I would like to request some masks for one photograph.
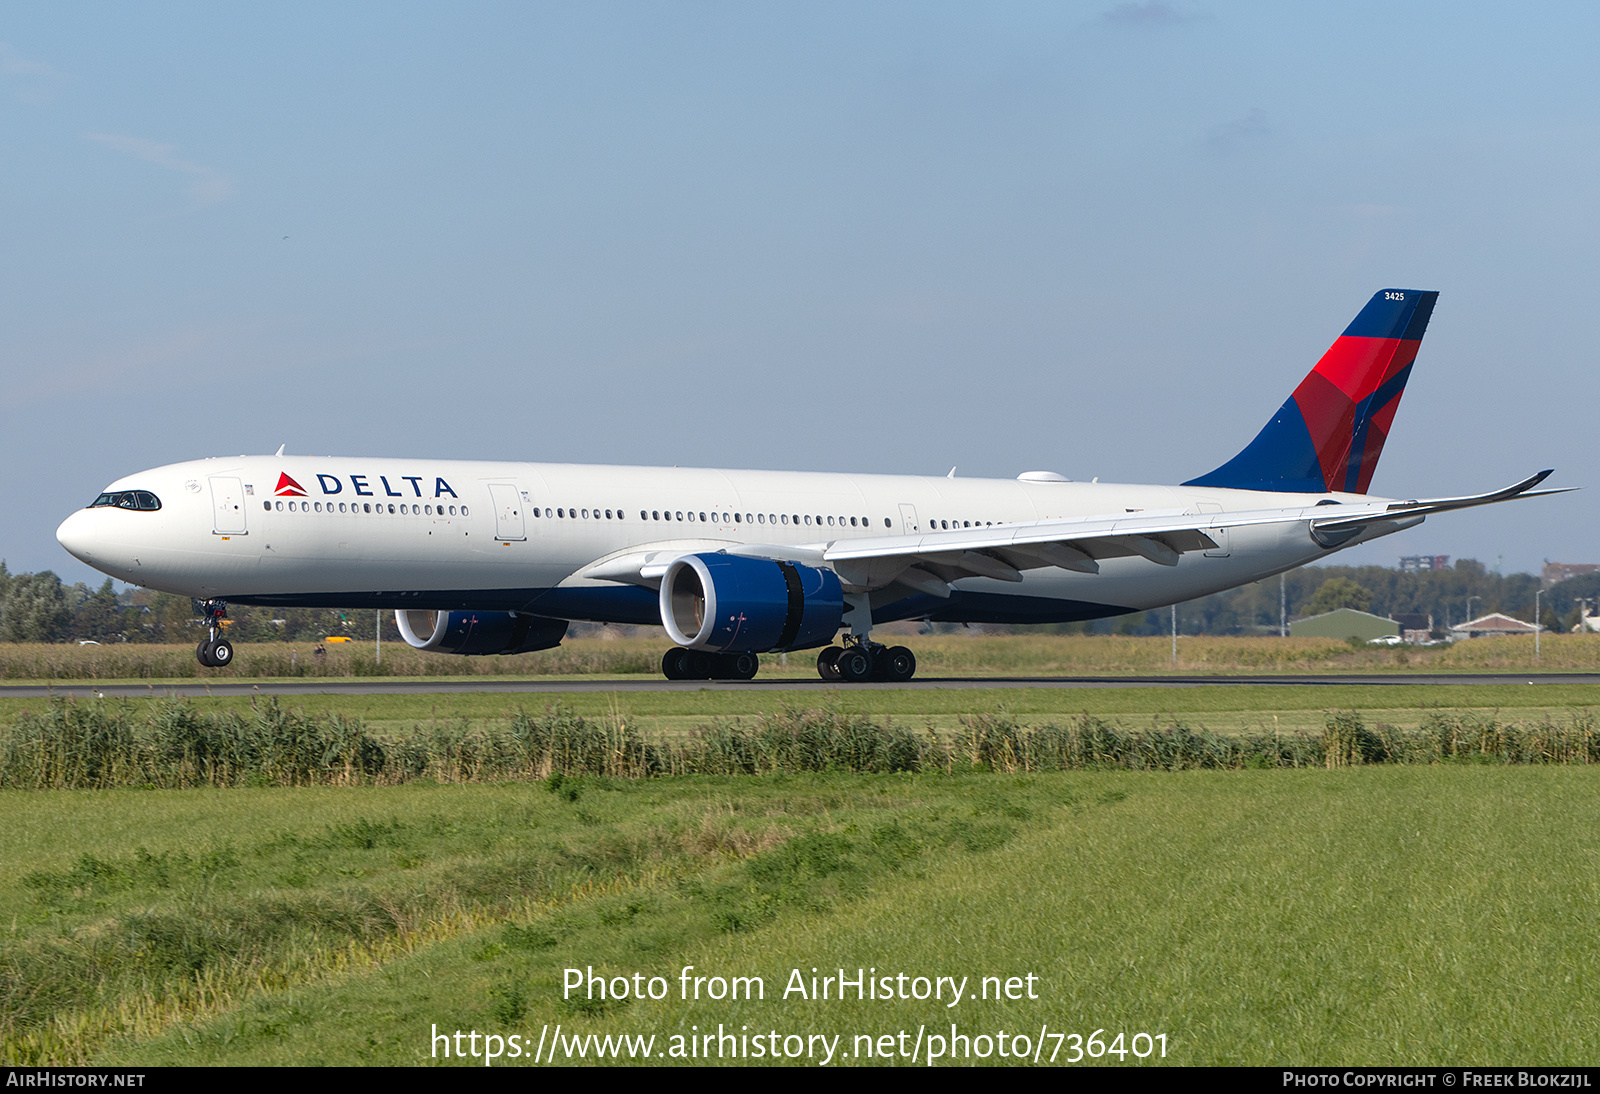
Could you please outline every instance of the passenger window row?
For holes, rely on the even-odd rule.
[[[830,527],[870,527],[869,518],[802,514],[746,513],[640,510],[640,519],[648,521],[665,521]],[[364,503],[332,503],[301,501],[265,500],[263,509],[292,512],[361,513],[438,516],[468,516],[468,506]],[[154,510],[162,507],[156,496],[144,490],[102,494],[91,507],[112,506],[133,509]],[[553,519],[624,519],[623,510],[556,507],[533,507],[532,516]],[[995,522],[929,519],[930,531],[992,526]],[[892,520],[884,517],[884,528],[893,528]]]
[[[333,502],[328,503],[291,500],[287,502],[267,500],[262,503],[266,511],[284,511],[286,503],[288,512],[321,513],[384,514],[442,516],[468,516],[468,506],[459,506],[402,504],[366,503],[337,503],[337,511]]]
[[[707,512],[641,510],[641,519],[669,521],[673,520],[694,522],[697,518],[702,522],[743,524],[804,525],[870,528],[870,519],[866,517],[857,517],[790,514],[713,512],[708,516]],[[885,527],[892,527],[890,520],[886,517],[884,521]]]
[[[721,524],[804,525],[870,528],[869,517],[857,517],[790,514],[762,514],[719,511],[704,511],[640,510],[640,519],[646,521],[671,521]],[[624,519],[623,510],[559,507],[533,507],[532,516],[560,519]],[[884,517],[885,528],[893,527],[890,518]]]
[[[587,508],[545,507],[541,510],[538,506],[532,509],[532,516],[557,519],[581,519],[593,519],[623,519],[623,512],[620,508],[616,510],[595,508],[592,510]]]

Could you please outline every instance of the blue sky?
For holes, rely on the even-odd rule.
[[[97,4],[0,6],[0,458],[13,485],[0,550],[12,571],[52,568],[69,580],[95,579],[53,542],[55,524],[112,479],[139,468],[224,452],[298,452],[846,470],[1008,477],[1033,468],[1110,481],[1175,482],[1213,468],[1243,447],[1376,288],[1439,289],[1441,298],[1373,489],[1407,497],[1487,490],[1552,465],[1561,484],[1591,488],[1600,382],[1592,365],[1600,156],[1600,8],[1576,3],[1535,7],[1156,3],[1117,4]],[[1447,553],[1530,570],[1543,560],[1600,561],[1586,492],[1434,520],[1339,559],[1392,564],[1400,553]]]

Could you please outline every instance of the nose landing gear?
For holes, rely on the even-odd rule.
[[[208,631],[208,637],[201,640],[196,649],[196,656],[201,666],[219,668],[231,664],[234,654],[233,646],[223,636],[223,621],[226,616],[226,600],[214,599],[205,601],[202,609]]]

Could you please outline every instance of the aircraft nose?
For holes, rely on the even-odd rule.
[[[95,563],[95,550],[96,544],[92,526],[95,522],[91,513],[87,510],[79,510],[62,522],[57,531],[56,537],[61,546],[76,558],[91,565]]]

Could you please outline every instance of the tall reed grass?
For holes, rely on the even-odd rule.
[[[1219,734],[1176,720],[1141,731],[1086,714],[1068,723],[1022,724],[1005,712],[965,717],[958,732],[945,737],[830,708],[780,710],[753,718],[715,721],[678,737],[643,734],[621,718],[586,719],[559,705],[535,715],[517,710],[504,726],[430,722],[403,736],[375,735],[359,719],[294,712],[271,700],[250,713],[202,711],[181,699],[145,706],[141,717],[128,704],[55,700],[42,710],[21,713],[0,729],[0,789],[234,786],[391,785],[422,780],[461,783],[592,775],[631,779],[694,774],[745,775],[833,771],[865,773],[986,771],[1159,770],[1337,767],[1375,763],[1590,764],[1600,762],[1600,728],[1589,712],[1564,720],[1506,721],[1487,715],[1432,712],[1415,731],[1365,722],[1357,711],[1331,711],[1320,734]]]

